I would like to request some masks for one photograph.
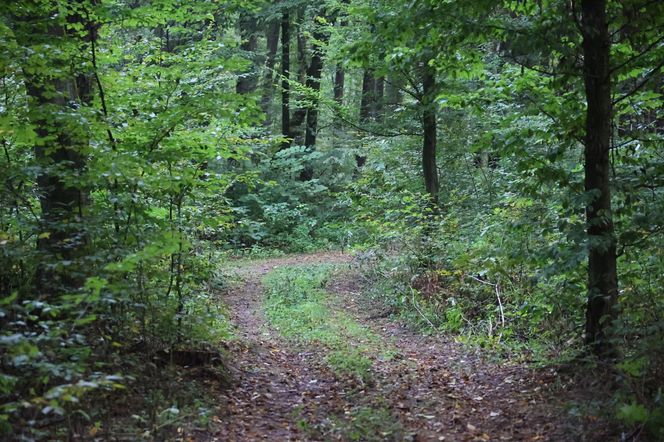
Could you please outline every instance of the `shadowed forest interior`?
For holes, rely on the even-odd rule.
[[[664,441],[664,1],[643,0],[1,0],[0,11],[0,439],[5,440],[358,441]]]

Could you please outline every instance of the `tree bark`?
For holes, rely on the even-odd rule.
[[[422,163],[425,186],[427,192],[433,205],[437,207],[438,203],[439,182],[436,157],[437,131],[435,96],[436,89],[435,68],[429,65],[428,61],[424,61],[422,68],[422,83],[423,87],[422,104],[423,143],[422,158]]]
[[[343,105],[344,94],[345,80],[345,71],[342,65],[338,63],[335,68],[334,87],[333,89],[335,102],[340,106]]]
[[[584,80],[587,103],[585,145],[585,191],[590,200],[586,206],[586,219],[588,243],[588,296],[586,314],[586,343],[596,355],[603,356],[611,354],[613,350],[608,338],[607,330],[610,325],[610,320],[615,317],[615,309],[618,293],[618,285],[616,255],[616,241],[611,211],[610,166],[609,154],[610,146],[612,112],[610,66],[609,56],[611,43],[608,28],[606,9],[606,0],[582,0],[582,19],[584,62]]]
[[[369,122],[373,114],[375,86],[375,78],[371,69],[365,69],[362,82],[362,90],[360,108],[360,122],[363,123]]]
[[[369,67],[364,72],[362,82],[362,88],[360,105],[359,118],[360,124],[365,124],[371,122],[374,115],[375,107],[375,95],[376,81],[373,72]],[[355,156],[357,169],[362,168],[365,164],[367,159],[365,155],[357,154]]]
[[[271,125],[270,108],[272,101],[274,89],[274,77],[273,70],[275,66],[279,39],[280,28],[280,24],[278,20],[274,20],[268,23],[266,34],[266,53],[265,72],[262,87],[261,108],[265,116],[264,126]]]
[[[307,109],[307,113],[305,139],[305,147],[313,148],[316,142],[319,105],[318,95],[320,91],[322,73],[324,61],[324,55],[326,43],[329,39],[329,34],[318,29],[314,34],[314,40],[311,62],[307,71],[307,78],[306,85],[308,89],[315,92]]]
[[[345,77],[345,71],[341,63],[337,63],[335,70],[334,83],[333,90],[335,102],[340,109],[343,105],[344,99]],[[335,112],[333,119],[333,144],[337,144],[337,140],[343,133],[343,124],[342,120],[339,116],[339,112]]]
[[[313,92],[310,103],[307,108],[306,123],[304,143],[308,151],[313,151],[315,148],[318,129],[319,97],[324,59],[325,49],[329,40],[329,34],[322,26],[318,25],[313,35],[313,41],[311,62],[307,70],[307,78],[306,83],[307,89]],[[313,178],[313,170],[310,166],[306,166],[301,175],[301,179],[306,181]],[[319,21],[315,19],[315,22]]]
[[[338,62],[335,67],[333,91],[334,100],[339,109],[339,112],[335,112],[333,119],[333,144],[336,144],[337,139],[342,135],[343,124],[342,120],[339,116],[339,114],[344,102],[345,84],[345,70],[342,63]],[[348,24],[348,19],[345,17],[339,21],[338,26],[340,28],[345,28]]]
[[[290,105],[289,98],[290,86],[289,82],[290,74],[290,20],[288,10],[284,10],[282,13],[281,25],[282,43],[282,58],[281,63],[282,85],[282,135],[285,139],[281,147],[283,149],[288,148],[290,144],[291,131],[290,126]]]
[[[307,71],[308,67],[307,60],[307,40],[303,30],[303,25],[305,13],[305,8],[301,7],[297,9],[297,16],[295,20],[295,31],[296,53],[295,51],[296,67],[296,81],[300,84],[305,84],[307,79]],[[307,107],[301,106],[297,106],[293,111],[290,122],[290,132],[291,144],[299,145],[303,144],[305,131],[303,127],[307,113]]]
[[[304,84],[306,80],[308,63],[307,62],[307,39],[305,33],[303,32],[303,28],[305,17],[305,8],[299,8],[297,12],[296,27],[297,30],[296,35],[297,50],[296,54],[297,66],[297,81],[302,84]]]

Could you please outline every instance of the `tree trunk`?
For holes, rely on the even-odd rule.
[[[339,63],[335,67],[334,90],[334,100],[339,106],[343,105],[344,92],[345,82],[345,72],[343,66]]]
[[[439,184],[436,158],[437,130],[435,95],[436,87],[435,68],[431,67],[426,60],[422,67],[422,81],[423,89],[422,104],[423,143],[422,158],[422,163],[425,187],[433,205],[437,207],[438,201]]]
[[[306,85],[308,90],[313,91],[313,95],[307,110],[305,136],[304,142],[308,151],[312,151],[315,149],[318,127],[319,97],[324,59],[325,48],[329,39],[329,34],[322,28],[319,25],[313,35],[313,41],[311,62],[307,70],[307,76]],[[301,176],[302,180],[309,180],[313,178],[313,170],[309,165],[303,171]],[[315,22],[319,21],[315,18]]]
[[[371,122],[375,109],[375,95],[376,81],[372,70],[368,68],[364,72],[362,82],[362,89],[360,107],[359,118],[360,124]],[[355,157],[357,168],[361,168],[366,164],[366,155],[356,154]]]
[[[282,58],[281,62],[282,86],[282,135],[285,139],[280,148],[284,149],[289,147],[291,134],[290,125],[290,109],[289,96],[290,86],[289,82],[290,74],[290,20],[288,10],[284,10],[282,13],[281,25],[282,43]]]
[[[610,67],[609,54],[611,45],[606,14],[606,0],[582,0],[583,49],[584,53],[584,80],[587,103],[585,147],[585,192],[591,200],[586,205],[586,217],[589,253],[588,268],[588,295],[586,315],[586,342],[596,355],[603,356],[611,354],[613,349],[608,339],[607,332],[611,319],[615,317],[615,309],[618,293],[616,254],[616,244],[611,209],[610,176],[610,163],[609,158],[612,112]]]
[[[52,69],[46,70],[41,66],[24,66],[26,90],[28,94],[29,116],[37,135],[34,153],[40,167],[37,183],[41,213],[41,233],[36,246],[43,256],[36,275],[36,288],[48,296],[76,290],[84,282],[83,267],[79,261],[87,246],[87,235],[82,223],[87,199],[87,191],[81,182],[86,166],[86,153],[89,143],[87,129],[81,125],[78,113],[80,105],[89,106],[92,99],[92,75],[84,69],[72,76],[66,76],[60,72],[67,72],[72,62],[67,52],[53,51],[49,62]],[[79,39],[81,52],[89,50],[88,43],[95,37],[96,29],[79,15],[67,16],[67,22],[81,24],[81,30],[68,35],[63,23],[56,23],[52,11],[42,10],[39,3],[34,8],[21,11],[27,15],[18,18],[19,26],[26,26],[17,33],[20,44],[27,48],[46,43],[55,46],[69,39]]]
[[[303,32],[304,8],[300,8],[297,13],[297,27],[296,40],[297,48],[296,52],[297,70],[297,81],[301,84],[306,84],[308,75],[307,52],[307,42],[305,34]],[[293,112],[290,123],[290,127],[292,142],[297,145],[303,144],[304,140],[304,135],[306,130],[303,126],[307,116],[307,107],[303,106],[298,106]]]
[[[307,70],[307,39],[305,34],[303,31],[303,26],[305,18],[305,8],[299,8],[297,12],[297,17],[295,22],[297,31],[296,36],[297,50],[296,54],[297,66],[297,80],[300,84],[304,84],[306,82]]]
[[[362,91],[360,107],[360,122],[363,123],[370,121],[372,115],[373,115],[375,84],[375,78],[371,69],[365,69],[362,82]]]
[[[279,39],[280,24],[278,20],[273,20],[268,25],[266,32],[266,53],[265,72],[262,87],[261,107],[265,117],[264,126],[268,126],[271,124],[270,107],[272,100],[274,88],[274,77],[273,70],[275,65]]]
[[[335,102],[339,108],[343,107],[345,80],[345,71],[341,63],[337,63],[335,70],[334,83],[333,90]],[[343,133],[343,123],[341,118],[339,116],[340,110],[333,116],[333,144],[337,144],[337,139],[340,138]]]
[[[313,51],[310,65],[307,71],[307,79],[306,84],[307,88],[314,92],[313,96],[307,110],[306,128],[305,137],[305,145],[309,148],[315,147],[317,131],[319,104],[318,95],[320,91],[321,79],[324,60],[324,52],[326,44],[329,38],[328,34],[318,30],[314,35],[315,42],[313,46]]]
[[[235,91],[239,94],[246,94],[255,91],[258,83],[258,76],[256,58],[256,54],[258,40],[256,35],[257,21],[255,15],[248,13],[241,13],[239,23],[241,40],[240,48],[244,55],[251,60],[251,66],[242,73],[238,78]]]
[[[345,77],[345,70],[342,63],[338,62],[335,67],[334,81],[333,90],[334,100],[339,109],[335,114],[333,118],[333,144],[336,144],[337,139],[342,135],[343,125],[342,118],[339,117],[344,101]],[[344,28],[348,25],[348,21],[346,17],[343,17],[338,24],[338,28]]]

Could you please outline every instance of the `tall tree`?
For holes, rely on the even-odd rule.
[[[280,21],[276,19],[272,19],[267,23],[265,32],[266,40],[266,52],[265,71],[261,87],[262,91],[261,100],[261,108],[265,116],[264,125],[269,126],[271,122],[270,106],[274,92],[274,69],[276,62],[280,30]]]
[[[86,0],[77,0],[65,14],[58,14],[55,5],[46,6],[39,2],[30,2],[15,11],[18,30],[16,34],[19,44],[27,50],[23,68],[28,96],[29,116],[37,136],[33,152],[40,166],[37,181],[41,211],[41,232],[37,245],[44,257],[37,273],[37,287],[47,294],[54,294],[74,289],[82,284],[81,267],[74,264],[85,252],[87,240],[83,219],[88,196],[83,182],[86,166],[86,157],[89,144],[87,130],[80,123],[80,111],[92,102],[92,75],[89,61],[90,45],[95,38],[96,28],[84,17],[91,6]],[[45,67],[38,48],[46,44],[58,48],[49,54],[49,66]],[[56,262],[68,263],[64,268]]]
[[[305,146],[311,149],[315,147],[318,128],[319,97],[326,45],[329,39],[329,33],[325,28],[326,23],[317,23],[313,36],[311,61],[307,71],[307,78],[306,85],[311,95],[307,109],[307,113],[305,135]],[[314,18],[314,22],[325,22],[324,14]]]
[[[381,75],[375,79],[374,92],[374,119],[378,120],[378,121],[382,120],[384,112],[384,107],[385,101],[384,97],[385,93],[385,76]]]
[[[282,10],[281,27],[282,52],[281,57],[282,95],[281,112],[282,136],[285,140],[282,144],[282,148],[286,148],[290,146],[291,131],[290,120],[290,19],[288,9]]]
[[[615,314],[615,309],[618,293],[618,285],[616,255],[616,242],[612,217],[609,156],[610,148],[612,115],[610,58],[611,43],[607,21],[606,0],[583,0],[581,4],[582,14],[581,22],[583,38],[585,92],[587,101],[584,156],[585,162],[585,189],[588,199],[586,207],[586,217],[588,241],[588,298],[586,316],[586,340],[596,353],[602,355],[608,353],[611,347],[608,341],[607,328]]]
[[[375,95],[376,81],[373,70],[372,68],[365,68],[363,75],[362,82],[361,96],[359,118],[360,116],[360,122],[369,122],[373,115],[373,111],[375,104]]]
[[[432,59],[426,58],[421,67],[422,89],[421,105],[422,113],[423,144],[422,151],[422,167],[424,178],[425,188],[433,204],[437,206],[438,202],[439,183],[436,157],[437,139],[437,117],[435,97],[436,89],[436,72],[435,67],[431,65]]]
[[[333,94],[335,102],[339,105],[343,105],[344,94],[345,82],[345,71],[341,63],[337,63],[335,67],[334,85],[333,90]]]

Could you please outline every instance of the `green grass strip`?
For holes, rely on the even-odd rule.
[[[334,308],[324,287],[334,271],[334,265],[326,265],[284,267],[274,270],[265,277],[263,282],[266,290],[264,309],[271,326],[283,336],[296,342],[312,347],[317,347],[325,353],[325,361],[337,374],[348,374],[364,381],[370,380],[372,364],[370,356],[383,353],[383,345],[380,339],[344,312]]]

